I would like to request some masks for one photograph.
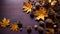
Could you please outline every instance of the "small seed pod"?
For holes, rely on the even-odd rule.
[[[47,23],[46,27],[51,28],[53,28],[53,24],[55,24],[55,22],[51,21],[53,20],[49,18],[47,19],[46,20],[46,25]]]
[[[40,20],[39,25],[44,28],[44,23],[45,22],[41,21]]]
[[[34,13],[32,12],[31,11],[30,16],[33,20],[34,16]]]
[[[32,9],[34,10],[32,11],[36,11],[36,7],[34,5]]]
[[[54,28],[58,27],[56,26],[58,25],[53,25]]]
[[[22,28],[22,24],[20,20],[17,25],[18,25],[19,28]]]
[[[58,24],[56,22],[54,25],[53,23],[54,32],[57,32]]]
[[[24,30],[22,29],[24,28],[20,28],[20,31]]]
[[[20,30],[21,32],[23,28],[21,21],[19,21],[18,24],[17,24]]]
[[[52,23],[53,22],[52,19],[48,18],[47,20],[46,18],[46,23]]]
[[[34,25],[35,30],[39,29],[38,28],[38,25]]]
[[[32,27],[30,26],[27,27],[27,32],[30,34],[32,31]]]
[[[38,30],[39,34],[43,34],[43,28],[42,27],[38,27]]]

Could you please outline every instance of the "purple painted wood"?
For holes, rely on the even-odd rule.
[[[23,24],[23,26],[28,26],[29,25],[34,26],[34,25],[39,23],[35,22],[35,20],[32,20],[28,14],[24,13],[22,9],[23,3],[23,2],[27,0],[1,0],[1,4],[0,7],[1,5],[0,9],[1,7],[0,16],[0,20],[5,17],[8,18],[10,18],[12,24],[14,21],[22,20],[21,21]],[[21,33],[20,31],[16,32],[11,32],[9,28],[3,29],[0,28],[0,34],[27,34],[26,28],[23,28],[23,31]],[[31,34],[38,34],[38,32],[33,29]]]

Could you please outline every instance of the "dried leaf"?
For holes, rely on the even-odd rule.
[[[5,28],[9,25],[10,21],[10,19],[3,18],[1,25],[1,27]]]
[[[44,20],[44,17],[48,17],[48,13],[47,15],[46,10],[45,8],[39,8],[41,9],[37,10],[35,14],[36,18],[35,20],[39,20],[40,19]]]
[[[11,27],[10,30],[13,31],[18,31],[19,28],[17,24],[15,23],[10,26]]]
[[[52,34],[54,34],[54,29],[52,28],[46,28],[46,30],[47,30]]]
[[[32,6],[30,2],[28,3],[29,2],[25,2],[23,7],[25,12],[27,13],[31,12]]]

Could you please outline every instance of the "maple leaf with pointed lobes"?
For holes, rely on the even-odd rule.
[[[9,24],[10,23],[10,19],[3,18],[2,23],[1,21],[1,26],[2,28],[6,28]]]
[[[19,28],[17,24],[15,23],[10,26],[11,27],[10,30],[13,31],[18,31]]]
[[[40,19],[44,20],[44,17],[48,17],[48,13],[47,15],[46,10],[45,8],[40,8],[38,11],[37,9],[34,15],[36,16],[35,20],[40,20]]]
[[[31,12],[32,8],[31,2],[24,2],[24,7],[23,5],[24,12],[29,13]]]

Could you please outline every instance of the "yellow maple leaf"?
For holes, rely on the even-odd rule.
[[[5,28],[9,25],[10,21],[10,19],[3,18],[1,25],[1,27]]]
[[[10,26],[11,27],[10,30],[13,31],[18,31],[19,28],[17,24],[15,23]]]
[[[46,31],[47,29],[50,33],[51,31],[51,34],[54,34],[54,29],[52,28],[46,28]]]
[[[25,12],[26,10],[26,13],[31,12],[32,7],[31,2],[24,2],[24,6],[23,7]]]
[[[37,16],[35,20],[39,20],[40,18],[44,20],[44,15],[42,14],[38,16]]]
[[[40,8],[38,11],[37,9],[34,15],[36,16],[36,19],[34,20],[39,20],[40,19],[44,20],[44,17],[48,17],[47,12],[46,14],[46,9],[44,8]]]

